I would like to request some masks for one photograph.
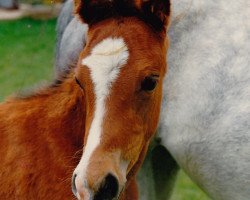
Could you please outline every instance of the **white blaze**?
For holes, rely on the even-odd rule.
[[[92,49],[91,54],[82,60],[82,65],[86,66],[90,69],[91,77],[92,81],[94,85],[95,99],[95,108],[94,117],[90,128],[88,137],[84,152],[80,161],[76,169],[78,173],[79,178],[86,180],[86,172],[89,162],[91,155],[98,145],[100,144],[100,140],[102,132],[102,124],[105,113],[105,102],[106,100],[112,85],[116,79],[121,69],[127,62],[129,55],[128,49],[123,39],[121,38],[107,38],[102,41],[98,44]]]

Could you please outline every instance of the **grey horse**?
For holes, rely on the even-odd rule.
[[[17,9],[18,7],[18,0],[0,0],[0,8],[9,9]]]
[[[145,161],[138,176],[141,200],[164,200],[169,198],[175,181],[179,166],[213,199],[220,200],[250,200],[250,194],[250,0],[231,1],[223,0],[180,0],[173,2],[173,19],[169,32],[171,43],[168,58],[169,69],[164,86],[164,96],[158,133],[152,143]],[[55,70],[58,75],[75,66],[80,52],[85,44],[85,38],[88,27],[72,15],[73,1],[69,0],[65,4],[58,21],[57,29],[58,37]]]

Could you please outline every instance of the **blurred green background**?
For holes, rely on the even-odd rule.
[[[25,3],[34,5],[39,4],[50,4],[63,2],[66,0],[19,0],[19,3]]]
[[[8,21],[0,21],[0,102],[7,96],[11,94],[15,91],[18,92],[35,84],[36,85],[46,80],[53,80],[54,51],[55,43],[56,42],[55,31],[56,19],[46,20],[20,19],[22,20]],[[181,171],[178,176],[175,189],[171,200],[210,200],[203,192],[187,177],[183,171]]]

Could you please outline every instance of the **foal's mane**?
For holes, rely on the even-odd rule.
[[[63,74],[62,72],[57,78],[54,78],[54,80],[47,82],[49,83],[40,84],[37,86],[32,87],[27,89],[22,90],[9,97],[7,100],[7,102],[20,100],[28,100],[32,98],[49,96],[51,94],[56,92],[60,86],[68,80],[70,80],[73,76],[73,70],[71,69],[67,70],[65,70]]]

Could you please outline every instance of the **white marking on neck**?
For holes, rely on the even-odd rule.
[[[91,54],[82,60],[82,64],[86,66],[90,69],[91,77],[94,85],[95,99],[95,108],[94,117],[90,128],[88,137],[84,152],[82,156],[81,160],[76,169],[76,170],[82,179],[86,181],[86,175],[90,157],[94,151],[100,143],[101,136],[102,132],[102,127],[103,119],[105,115],[105,103],[106,99],[109,94],[110,89],[112,85],[116,79],[121,69],[127,62],[129,55],[128,49],[123,39],[121,38],[107,38],[98,44],[92,49]]]

